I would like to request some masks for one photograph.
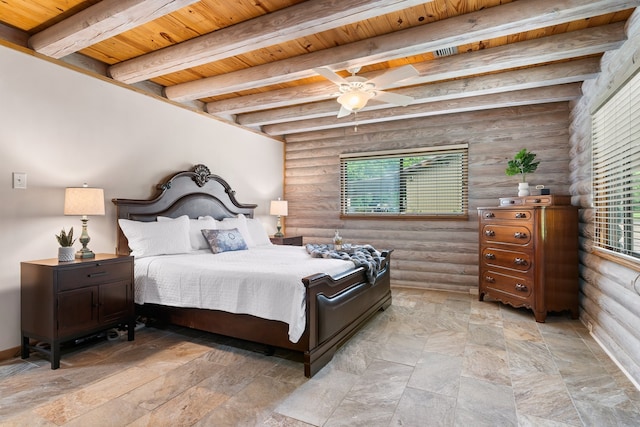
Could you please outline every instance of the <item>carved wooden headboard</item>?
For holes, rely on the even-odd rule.
[[[218,219],[235,216],[241,213],[248,217],[253,217],[254,209],[258,206],[254,204],[240,204],[235,197],[235,192],[224,179],[216,175],[211,174],[209,168],[202,164],[198,164],[189,171],[181,171],[171,176],[164,182],[157,185],[157,192],[149,199],[111,199],[116,206],[116,219],[127,219],[141,221],[155,221],[157,216],[178,217],[186,214],[191,218],[208,215]],[[117,230],[117,253],[126,255],[130,253],[127,240],[118,225]]]

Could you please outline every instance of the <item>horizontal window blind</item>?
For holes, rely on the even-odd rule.
[[[597,247],[619,254],[640,259],[640,74],[636,74],[597,110],[592,116],[593,182],[593,203],[595,210],[594,224],[595,228],[595,243]]]
[[[468,213],[468,192],[467,187],[468,165],[467,145],[457,145],[453,147],[440,147],[436,150],[418,150],[407,152],[394,151],[345,155],[341,157],[341,215],[389,216],[394,215],[440,216],[462,216]]]

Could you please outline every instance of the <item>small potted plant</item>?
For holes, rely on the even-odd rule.
[[[535,172],[540,162],[535,160],[537,154],[530,152],[525,148],[517,153],[512,160],[509,161],[505,172],[507,176],[511,176],[519,174],[521,175],[521,181],[519,184],[518,196],[529,196],[529,186],[526,180],[526,174],[533,173]]]
[[[67,234],[64,227],[59,234],[55,236],[60,246],[58,250],[58,260],[62,262],[66,262],[73,261],[75,252],[73,245],[76,239],[73,238],[73,228],[72,226]]]

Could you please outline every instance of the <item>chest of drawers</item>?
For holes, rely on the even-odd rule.
[[[512,198],[514,203],[503,203],[498,207],[478,207],[479,221],[479,298],[481,302],[486,296],[516,307],[525,307],[533,310],[536,321],[544,322],[548,312],[559,312],[568,310],[573,318],[578,317],[578,208],[567,204],[554,204],[554,198],[545,199],[546,204],[525,198]],[[567,203],[568,199],[558,199],[563,203]]]

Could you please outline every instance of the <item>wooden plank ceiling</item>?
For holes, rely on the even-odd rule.
[[[243,0],[4,0],[0,2],[0,40],[102,74],[117,81],[256,130],[284,139],[288,134],[473,110],[571,100],[580,96],[580,83],[597,75],[601,54],[620,46],[625,39],[624,25],[640,0]],[[345,78],[352,67],[361,67],[357,75],[370,79],[410,63],[417,71],[416,76],[375,88],[412,97],[414,101],[404,107],[373,100],[357,113],[338,118],[337,85],[318,74],[313,68],[327,67]]]

